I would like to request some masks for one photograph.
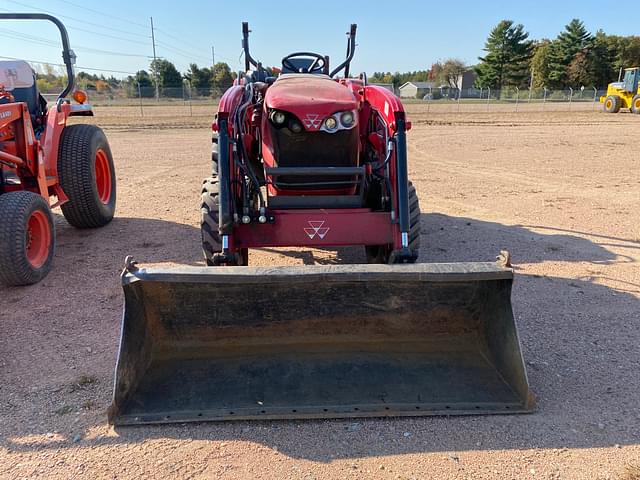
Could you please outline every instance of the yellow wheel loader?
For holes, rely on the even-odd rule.
[[[640,76],[640,67],[626,68],[623,81],[613,82],[608,85],[607,95],[600,98],[600,103],[603,103],[604,111],[608,113],[618,113],[622,107],[628,109],[633,113],[640,114],[640,88],[639,84]]]

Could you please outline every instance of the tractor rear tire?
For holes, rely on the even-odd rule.
[[[46,200],[38,194],[28,191],[16,191],[0,195],[0,283],[9,286],[29,285],[39,282],[48,274],[51,268],[55,247],[55,230],[51,210]]]
[[[418,257],[420,248],[420,240],[421,228],[420,219],[421,215],[418,197],[416,190],[411,181],[408,182],[408,187],[410,222],[409,237],[409,249],[412,255],[412,264],[416,261]],[[365,250],[368,264],[386,264],[392,262],[392,248],[386,244],[379,246],[366,246]]]
[[[62,205],[62,211],[68,223],[77,228],[92,228],[104,226],[113,219],[116,202],[116,178],[112,155],[107,139],[102,130],[94,125],[81,124],[65,127],[62,133],[59,147],[58,170],[60,177],[60,184],[70,201]]]
[[[640,114],[640,94],[636,94],[633,98],[631,102],[631,112],[635,114]]]
[[[619,96],[615,95],[611,95],[605,98],[604,107],[605,112],[610,113],[619,113],[621,106],[621,100]]]
[[[219,266],[216,256],[222,253],[222,243],[219,232],[219,183],[217,175],[203,180],[201,200],[201,227],[202,245],[206,266]],[[238,260],[225,263],[231,265],[239,266],[248,264],[248,249],[242,249],[239,253]]]

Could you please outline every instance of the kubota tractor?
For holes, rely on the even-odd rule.
[[[19,61],[0,61],[0,283],[7,285],[24,285],[36,283],[46,276],[50,270],[55,249],[55,230],[51,209],[60,206],[63,214],[69,223],[78,228],[100,227],[110,222],[114,214],[116,198],[116,180],[111,152],[105,135],[97,126],[85,124],[67,125],[68,117],[94,115],[83,91],[74,91],[74,71],[75,55],[70,48],[66,29],[58,19],[46,14],[1,13],[0,20],[45,20],[53,22],[61,32],[63,50],[62,54],[67,74],[67,85],[51,107],[38,91],[34,72],[27,62]],[[66,97],[73,92],[74,103]]]
[[[327,56],[305,51],[284,56],[279,76],[273,77],[250,55],[247,24],[242,25],[246,73],[222,96],[214,125],[212,176],[205,180],[202,192],[201,225],[206,267],[145,268],[128,259],[122,277],[125,307],[110,422],[120,424],[261,418],[305,418],[525,412],[533,408],[510,302],[513,273],[505,253],[500,263],[418,264],[421,216],[416,191],[408,179],[406,135],[411,126],[400,100],[390,91],[367,83],[366,75],[350,78],[350,66],[355,50],[356,25],[350,27],[347,58],[333,69]],[[288,267],[247,267],[249,248],[296,247],[364,246],[368,264]]]

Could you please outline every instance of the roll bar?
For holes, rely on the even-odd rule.
[[[348,37],[347,50],[347,57],[344,62],[334,69],[330,74],[331,78],[343,69],[344,69],[344,76],[348,77],[349,73],[350,63],[355,53],[356,41],[355,43],[356,36],[357,24],[351,24],[349,32],[347,32]],[[245,66],[245,70],[248,71],[252,65],[257,68],[262,71],[262,64],[254,59],[250,54],[249,43],[249,34],[250,32],[248,22],[242,22],[242,34],[243,32],[242,47],[244,52]]]
[[[350,30],[347,34],[349,38],[348,37],[347,52],[347,57],[345,61],[333,70],[330,74],[331,78],[344,68],[345,72],[344,73],[345,79],[349,74],[350,63],[355,53],[356,42],[355,44],[357,24],[351,24]]]
[[[0,13],[0,20],[44,20],[53,22],[59,30],[61,35],[63,49],[62,54],[63,61],[65,66],[68,80],[67,84],[63,91],[59,94],[58,99],[64,98],[73,90],[75,83],[75,78],[74,67],[76,59],[76,55],[70,47],[68,34],[66,28],[60,20],[53,16],[47,14],[35,13]]]
[[[245,66],[245,71],[249,70],[251,65],[256,66],[257,68],[257,63],[253,58],[250,53],[249,48],[249,31],[250,33],[248,22],[242,22],[242,34],[243,32],[242,47],[244,52]]]

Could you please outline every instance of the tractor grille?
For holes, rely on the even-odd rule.
[[[274,141],[275,156],[278,167],[349,167],[358,165],[358,132],[357,128],[330,133],[322,132],[303,132],[295,134],[286,128],[278,129],[272,128],[272,137]],[[315,175],[311,176],[292,176],[280,176],[276,185],[278,188],[307,189],[333,189],[348,186],[348,182],[357,182],[356,177],[347,176],[343,177]]]

